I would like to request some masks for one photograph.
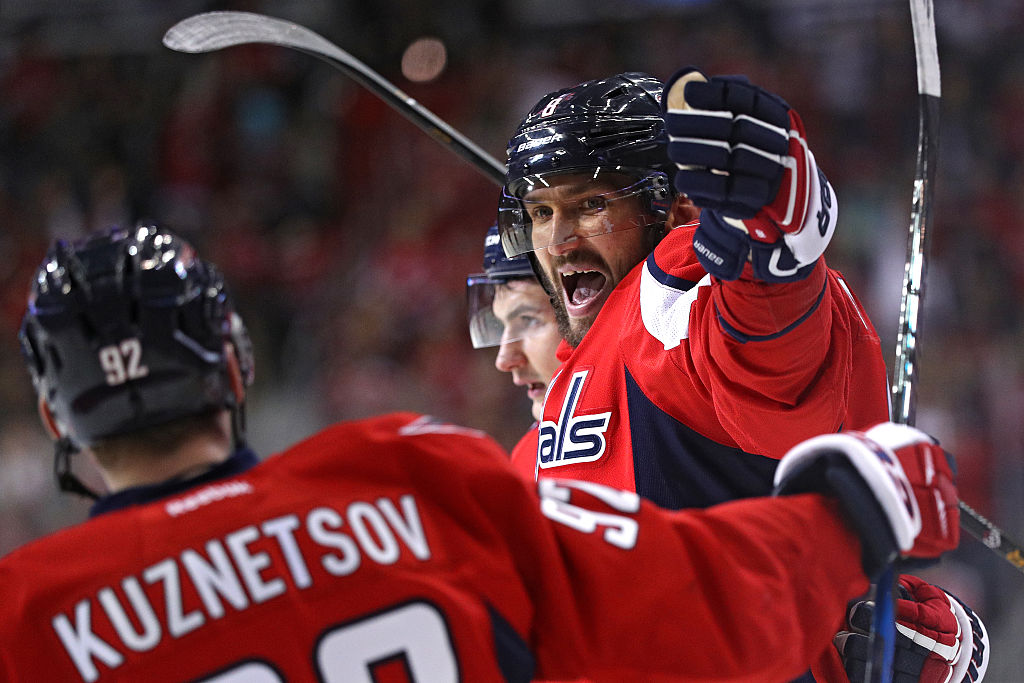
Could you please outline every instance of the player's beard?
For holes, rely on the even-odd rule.
[[[548,294],[553,308],[560,335],[574,349],[580,344],[599,314],[599,309],[593,316],[574,318],[569,316],[564,299],[564,292],[555,286],[545,269],[533,256],[531,260],[534,271],[543,287]],[[664,235],[665,230],[663,222],[645,224],[646,235],[640,248],[634,255],[636,264],[642,262]],[[605,270],[609,277],[614,277],[613,269],[605,262]],[[613,286],[617,288],[622,276]],[[596,257],[603,262],[604,258]]]

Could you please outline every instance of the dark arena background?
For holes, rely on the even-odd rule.
[[[198,56],[174,52],[161,45],[162,33],[184,17],[214,9],[266,13],[307,26],[347,50],[500,160],[521,116],[548,91],[624,71],[645,71],[663,80],[690,63],[713,75],[739,73],[786,98],[803,117],[815,157],[837,190],[841,221],[827,258],[851,283],[880,332],[892,371],[917,145],[917,85],[909,9],[905,0],[479,0],[430,0],[222,2],[135,0],[3,0],[0,4],[0,554],[85,517],[87,502],[58,495],[50,473],[52,448],[36,417],[34,394],[17,346],[17,332],[31,275],[53,237],[77,237],[112,224],[161,223],[184,235],[227,272],[254,340],[258,362],[248,410],[250,440],[264,456],[334,421],[401,409],[420,411],[486,430],[510,448],[531,423],[525,392],[493,367],[494,349],[472,350],[466,326],[465,275],[481,270],[483,235],[495,216],[498,189],[490,180],[346,76],[302,52],[253,44]],[[1024,230],[1024,4],[1019,0],[935,0],[935,13],[942,82],[940,138],[923,321],[916,423],[958,456],[962,499],[1017,539],[1024,535]],[[993,655],[986,681],[1024,681],[1024,575],[965,533],[959,550],[922,575],[962,597],[984,617],[992,635]]]

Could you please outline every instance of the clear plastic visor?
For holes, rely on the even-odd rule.
[[[608,189],[610,179],[604,176],[599,180],[596,173],[593,179],[567,188],[563,197],[537,195],[534,191],[548,186],[543,177],[537,175],[535,184],[528,187],[525,198],[515,197],[504,187],[499,203],[498,226],[504,251],[509,258],[572,241],[645,226],[664,220],[650,209],[654,203],[666,199],[669,195],[667,177],[658,172],[631,184],[615,189]],[[637,203],[636,197],[646,200]]]
[[[508,286],[508,282],[491,280],[486,274],[474,274],[467,277],[467,306],[470,337],[474,348],[493,347],[522,340],[536,333],[541,329],[533,317],[514,314],[506,324],[494,313],[493,304],[499,288]]]
[[[494,314],[493,305],[496,283],[483,274],[475,274],[467,277],[467,300],[468,322],[471,341],[474,348],[484,348],[499,345],[504,331],[504,326]]]

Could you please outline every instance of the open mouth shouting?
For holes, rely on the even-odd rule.
[[[580,265],[568,265],[560,267],[559,272],[564,303],[568,314],[575,318],[595,316],[606,298],[610,294],[609,279],[605,273],[597,269]]]

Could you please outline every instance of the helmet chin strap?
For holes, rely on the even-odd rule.
[[[233,449],[238,450],[247,446],[246,437],[246,415],[245,410],[246,388],[247,382],[239,355],[240,337],[231,343],[225,343],[224,351],[226,358],[227,371],[234,400],[230,406]],[[232,319],[233,324],[241,324],[241,319],[235,315]],[[251,358],[246,361],[251,364]],[[242,350],[243,355],[246,350]]]
[[[80,451],[71,438],[66,435],[54,416],[47,401],[40,395],[38,406],[39,415],[44,426],[54,439],[54,473],[59,491],[71,493],[94,500],[100,498],[99,494],[83,484],[79,478],[74,474],[71,464],[71,457]]]
[[[233,444],[234,451],[247,447],[246,434],[246,425],[245,402],[239,402],[231,411],[231,421]]]
[[[527,251],[526,255],[536,278],[550,298],[556,295],[552,288],[549,280],[544,274],[543,270],[536,256],[534,251]]]
[[[71,456],[79,452],[79,448],[75,445],[69,437],[63,436],[55,441],[54,466],[54,473],[60,490],[94,500],[99,499],[99,494],[83,484],[79,478],[73,473],[71,465]]]

